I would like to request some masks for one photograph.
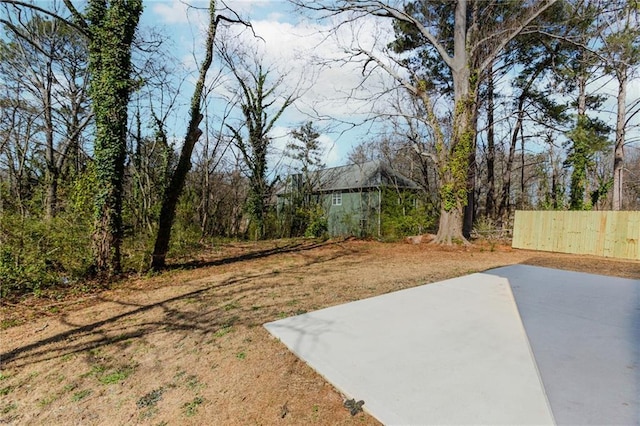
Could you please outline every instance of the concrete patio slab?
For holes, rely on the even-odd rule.
[[[364,400],[366,410],[385,424],[552,424],[640,425],[640,281],[521,265],[515,265],[367,299],[269,323],[265,327],[348,397]]]
[[[509,280],[523,322],[556,420],[558,424],[599,425],[640,425],[640,281],[521,265],[516,265],[487,272]]]
[[[468,276],[405,290],[301,315],[266,324],[267,329],[348,397],[365,400],[364,409],[385,424],[553,424],[553,419],[510,288],[507,278],[489,274],[474,274]]]

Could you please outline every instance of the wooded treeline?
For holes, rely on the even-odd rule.
[[[143,271],[164,266],[164,258],[222,238],[266,238],[301,235],[323,215],[316,207],[302,203],[279,218],[274,211],[275,192],[291,171],[304,175],[323,166],[318,139],[322,130],[307,122],[296,124],[286,153],[288,168],[275,170],[272,129],[301,94],[292,77],[267,62],[254,48],[242,45],[230,28],[252,28],[235,13],[219,13],[215,0],[210,0],[208,34],[198,61],[198,79],[184,128],[174,128],[188,73],[169,55],[170,43],[157,34],[139,29],[142,0],[88,0],[86,10],[77,10],[69,0],[49,8],[13,0],[0,0],[4,33],[0,40],[0,273],[3,295],[33,291],[80,281],[90,276],[113,277],[124,271]],[[424,187],[423,203],[441,242],[464,241],[475,227],[497,231],[509,229],[514,209],[637,209],[640,202],[640,152],[635,149],[640,101],[627,93],[637,77],[640,58],[639,2],[586,0],[488,1],[419,1],[402,4],[351,0],[336,2],[305,2],[299,6],[316,16],[345,16],[345,22],[372,19],[391,23],[395,34],[390,41],[380,40],[375,49],[356,43],[344,49],[351,60],[363,62],[363,79],[378,72],[393,80],[373,112],[378,131],[353,149],[350,162],[380,159]]]
[[[362,1],[329,2],[315,1],[298,4],[328,17],[343,16],[351,23],[373,18],[392,23],[396,38],[389,43],[367,46],[356,40],[346,48],[353,60],[363,62],[363,75],[369,76],[378,71],[390,75],[400,93],[394,105],[395,113],[384,110],[386,120],[398,123],[400,143],[395,152],[409,141],[415,152],[424,158],[418,163],[432,170],[431,189],[439,206],[438,242],[467,239],[478,217],[505,228],[514,208],[635,208],[634,179],[626,175],[633,160],[625,162],[625,147],[632,142],[631,127],[637,128],[638,99],[627,99],[628,83],[636,76],[638,61],[638,3],[622,1],[579,1],[481,2],[457,1],[419,1],[402,4]],[[606,122],[601,118],[606,103],[613,118]]]

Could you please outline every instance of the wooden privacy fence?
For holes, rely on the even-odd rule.
[[[640,211],[516,211],[515,215],[512,246],[516,248],[545,251],[595,255],[599,256],[640,260]]]

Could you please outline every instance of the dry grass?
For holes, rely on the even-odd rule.
[[[379,424],[364,412],[353,417],[342,404],[342,397],[325,381],[268,334],[261,325],[280,318],[443,279],[510,264],[523,263],[640,279],[640,263],[586,257],[522,251],[481,243],[468,248],[352,241],[319,243],[299,240],[228,245],[206,253],[188,263],[176,264],[173,269],[156,277],[129,280],[110,290],[88,297],[67,298],[63,301],[32,300],[2,308],[3,324],[20,324],[0,331],[1,356],[0,395],[0,424],[122,424]]]

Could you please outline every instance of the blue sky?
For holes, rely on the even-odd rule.
[[[344,164],[348,153],[352,146],[371,136],[372,130],[371,125],[354,127],[347,125],[336,125],[340,120],[357,123],[367,116],[371,108],[371,95],[382,83],[384,77],[370,80],[375,87],[362,86],[358,88],[362,79],[360,69],[354,64],[325,63],[322,67],[317,66],[317,61],[342,57],[342,49],[338,46],[352,37],[350,28],[345,28],[342,33],[327,36],[332,23],[319,23],[308,19],[294,12],[290,3],[283,1],[240,1],[226,3],[244,19],[251,22],[256,33],[262,40],[255,39],[250,32],[244,31],[239,38],[243,43],[256,47],[275,74],[286,73],[291,87],[283,87],[283,93],[292,92],[295,86],[303,89],[295,106],[289,108],[281,118],[273,132],[274,140],[274,158],[282,157],[282,149],[286,144],[288,131],[317,115],[337,120],[313,120],[323,129],[327,126],[320,139],[325,151],[325,163],[329,166]],[[175,56],[193,72],[196,68],[194,57],[199,61],[202,57],[201,52],[207,21],[206,9],[208,1],[189,0],[188,4],[197,8],[190,8],[185,1],[174,0],[146,1],[141,26],[160,27],[173,46]],[[239,26],[218,32],[219,38],[240,31]],[[192,84],[185,84],[182,90],[187,102],[192,90]],[[358,100],[347,100],[347,95],[356,88]],[[175,135],[180,138],[182,123],[177,122]],[[373,38],[379,31],[372,27],[367,33]],[[214,92],[221,95],[225,93],[225,88],[219,87]],[[224,105],[214,102],[213,108],[224,109]],[[195,78],[194,74],[187,82],[192,83]],[[388,37],[388,30],[380,32]]]
[[[326,152],[325,163],[330,166],[345,164],[347,154],[355,144],[376,139],[384,127],[379,123],[353,127],[340,122],[358,123],[371,116],[371,111],[380,112],[389,111],[388,99],[375,96],[384,89],[395,85],[388,75],[379,72],[362,84],[362,64],[345,62],[345,48],[358,44],[369,50],[378,51],[386,45],[392,35],[388,20],[360,19],[353,25],[344,25],[332,32],[337,22],[312,20],[293,12],[290,2],[269,0],[234,0],[226,3],[244,19],[252,23],[260,41],[247,31],[238,36],[238,27],[225,31],[219,31],[218,38],[231,34],[237,36],[237,41],[258,48],[266,64],[273,67],[273,72],[287,74],[287,85],[283,85],[283,93],[288,94],[298,85],[306,90],[300,92],[298,102],[282,116],[272,134],[274,140],[273,165],[280,158],[290,130],[311,119],[322,129],[321,142]],[[208,0],[145,0],[141,26],[142,30],[152,27],[167,35],[170,52],[184,67],[182,75],[177,74],[176,79],[184,81],[180,89],[182,107],[169,121],[169,130],[179,145],[186,129],[187,110],[197,70],[197,62],[202,59],[202,51],[207,15]],[[599,117],[611,126],[615,126],[615,106],[616,82],[611,79],[600,79],[590,87],[594,91],[610,95]],[[227,105],[219,100],[229,91],[219,84],[212,93],[209,111],[222,112]],[[640,78],[636,78],[629,83],[627,99],[628,105],[640,98]],[[635,128],[627,133],[627,140],[640,141],[640,113],[631,121]],[[512,90],[508,76],[498,89],[506,103]],[[34,0],[46,5],[62,4],[57,0]],[[529,145],[530,150],[543,150],[544,146]]]
[[[267,63],[275,67],[276,71],[289,73],[288,80],[298,82],[302,80],[307,89],[301,97],[295,108],[291,108],[283,116],[273,133],[275,156],[282,156],[281,148],[286,144],[286,136],[289,130],[308,120],[312,110],[319,115],[334,118],[333,124],[342,120],[358,123],[372,110],[385,110],[385,99],[376,99],[374,95],[382,88],[392,86],[389,76],[379,74],[362,86],[361,64],[340,63],[332,60],[344,58],[344,46],[351,46],[356,38],[358,43],[373,50],[386,44],[391,35],[391,29],[383,23],[372,20],[359,21],[357,27],[343,27],[333,35],[328,32],[333,26],[331,22],[318,23],[293,12],[291,4],[285,1],[255,0],[236,0],[226,4],[251,23],[256,32],[264,41],[258,41],[247,32],[240,39],[245,43],[257,45]],[[184,63],[193,65],[193,51],[201,46],[206,17],[203,11],[189,10],[185,2],[178,0],[146,1],[142,25],[161,25],[171,37]],[[347,163],[346,155],[353,145],[376,136],[381,127],[378,123],[372,127],[366,124],[342,133],[349,126],[340,126],[323,134],[321,139],[326,150],[325,162],[331,166]],[[614,128],[615,122],[615,99],[611,97],[603,108],[610,112],[599,115]],[[640,82],[637,78],[629,86],[628,103],[640,97]],[[615,80],[605,84],[604,91],[612,95],[616,93]],[[499,90],[505,95],[511,93],[510,83],[507,78]],[[190,4],[205,9],[208,2],[199,0],[188,0]],[[347,95],[355,88],[359,88],[350,100]],[[318,60],[328,60],[322,68],[317,65]],[[628,135],[638,139],[637,130]],[[184,92],[190,94],[190,88],[185,87]],[[633,121],[638,124],[640,115]],[[318,122],[320,126],[326,123]]]

